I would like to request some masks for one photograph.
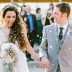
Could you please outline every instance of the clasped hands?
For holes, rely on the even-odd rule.
[[[43,68],[49,68],[50,66],[50,61],[45,57],[41,57],[40,60],[41,61],[37,63]]]

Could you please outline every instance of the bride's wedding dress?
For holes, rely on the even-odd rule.
[[[0,72],[29,72],[29,70],[27,64],[26,57],[24,53],[14,44],[12,43],[8,43],[8,31],[6,31],[5,27],[2,25],[0,25]]]

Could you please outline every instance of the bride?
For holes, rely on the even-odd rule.
[[[3,10],[2,19],[3,17],[2,21],[3,20],[1,24],[0,25],[0,49],[1,47],[0,54],[0,64],[1,62],[0,67],[1,65],[0,70],[0,72],[29,72],[29,71],[26,60],[25,53],[24,55],[23,51],[28,51],[39,64],[40,64],[40,60],[38,55],[36,54],[34,50],[30,45],[29,41],[28,41],[25,27],[24,23],[20,17],[19,16],[18,12],[16,8],[12,6],[6,6]],[[13,52],[13,57],[11,56],[12,54]],[[12,52],[12,53],[10,52],[11,50]],[[11,45],[11,49],[10,47]],[[2,70],[1,68],[2,66]],[[6,68],[7,67],[9,68]],[[9,70],[11,71],[8,71]]]

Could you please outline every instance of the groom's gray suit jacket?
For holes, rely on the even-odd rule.
[[[59,65],[60,63],[61,72],[72,72],[72,32],[69,32],[69,33],[66,38],[66,40],[65,40],[63,45],[60,51],[59,56]]]
[[[57,27],[58,29],[57,25],[53,24],[52,25],[46,26],[44,27],[43,31],[43,35],[41,44],[39,52],[40,57],[44,56],[48,56],[46,57],[50,60],[51,64],[50,69],[49,67],[48,72],[56,72],[58,67],[59,62],[57,61],[59,61],[58,58],[59,52],[62,45],[65,39],[68,29],[67,29],[63,38],[60,42],[59,40],[58,33],[57,29],[58,31]]]

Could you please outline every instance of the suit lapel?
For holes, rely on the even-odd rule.
[[[68,33],[69,25],[68,25],[65,33],[61,41],[60,39],[59,42],[60,48],[62,48],[62,44],[63,44],[66,37]]]

